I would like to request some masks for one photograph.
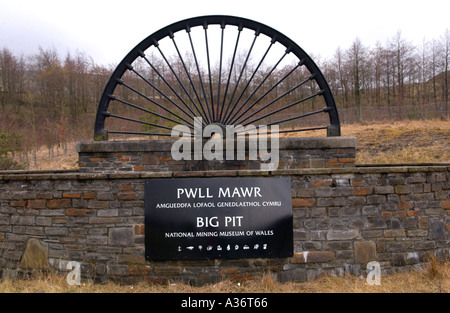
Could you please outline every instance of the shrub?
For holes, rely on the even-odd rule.
[[[11,158],[11,155],[21,150],[21,136],[15,133],[9,134],[4,130],[0,130],[0,170],[18,169],[22,169],[24,167],[18,163]]]

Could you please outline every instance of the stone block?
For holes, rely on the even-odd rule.
[[[281,283],[298,282],[306,282],[308,279],[307,270],[302,268],[297,269],[278,272],[277,277],[277,281]]]
[[[353,262],[354,256],[354,255],[353,251],[349,250],[338,250],[340,251],[336,251],[336,260],[340,261],[339,262],[343,261],[347,263]]]
[[[405,266],[406,264],[406,258],[405,254],[399,253],[393,253],[392,256],[391,263],[392,261],[392,266]]]
[[[67,209],[65,212],[65,213],[67,216],[80,217],[86,216],[86,214],[92,210],[89,209]]]
[[[95,235],[90,235],[88,236],[87,237],[87,243],[91,245],[106,245],[108,242],[108,238],[107,236]]]
[[[362,217],[357,216],[355,217],[350,219],[348,225],[349,229],[358,229],[363,230],[365,226],[365,223],[366,219]]]
[[[348,205],[351,206],[356,206],[360,207],[365,205],[366,203],[366,197],[362,196],[353,196],[348,198]]]
[[[103,209],[107,208],[110,204],[110,201],[99,201],[92,200],[91,202],[90,200],[87,206],[89,209]]]
[[[123,264],[133,264],[144,265],[146,262],[144,255],[126,254],[119,254],[117,257],[117,262]]]
[[[129,270],[128,266],[124,265],[107,265],[107,275],[112,276],[124,276],[129,275]]]
[[[108,209],[98,210],[97,215],[99,217],[117,217],[119,214],[117,207],[116,209]]]
[[[68,229],[64,227],[45,227],[45,234],[48,236],[67,236],[68,232]]]
[[[357,230],[332,230],[327,232],[327,240],[349,240],[358,238],[360,235],[359,231]]]
[[[428,218],[418,218],[418,227],[421,229],[427,229],[429,228],[428,223]]]
[[[81,194],[79,193],[72,193],[68,192],[70,193],[63,193],[63,198],[78,199],[82,198],[81,197]]]
[[[377,217],[371,217],[367,219],[367,222],[368,228],[373,229],[378,229],[387,228],[387,226],[385,218]]]
[[[97,195],[97,200],[102,201],[107,201],[114,200],[114,195],[110,192],[98,192]]]
[[[154,267],[154,272],[159,275],[180,275],[182,272],[182,267],[178,266],[157,266],[159,267]]]
[[[129,271],[130,275],[135,276],[146,276],[151,271],[151,267],[147,265],[133,265],[129,267]]]
[[[443,222],[438,220],[431,220],[429,223],[429,239],[432,240],[446,240],[446,233],[445,226]]]
[[[321,158],[319,159],[311,159],[310,162],[310,167],[313,168],[324,168],[326,164],[326,163],[325,159]]]
[[[387,251],[390,252],[404,252],[412,250],[414,247],[414,242],[412,241],[391,241],[386,243]]]
[[[344,207],[342,211],[342,215],[345,216],[359,216],[361,213],[361,211],[359,207],[357,206],[352,206],[348,207]]]
[[[346,203],[347,199],[344,197],[331,197],[327,198],[318,198],[317,201],[317,206],[329,207],[336,206],[344,206]]]
[[[2,273],[1,279],[2,277],[2,280],[14,281],[17,280],[19,272],[19,270],[15,269],[4,269],[0,272]]]
[[[293,198],[292,201],[292,206],[295,207],[310,207],[314,206],[316,201],[315,198]]]
[[[324,245],[324,249],[333,251],[342,250],[352,250],[353,248],[353,242],[351,241],[327,241]]]
[[[309,239],[309,235],[308,232],[304,231],[293,230],[293,236],[294,240],[304,241]]]
[[[90,217],[89,219],[89,223],[92,224],[112,224],[121,223],[123,220],[123,218],[119,217]]]
[[[424,229],[411,229],[406,231],[406,236],[409,237],[427,237],[428,235],[428,230]]]
[[[414,246],[415,248],[415,250],[430,250],[435,249],[436,245],[434,241],[424,241],[420,240],[422,241],[416,241]]]
[[[363,206],[362,208],[362,212],[361,212],[363,216],[377,216],[379,212],[379,210],[376,206],[372,205],[367,205],[369,206]]]
[[[27,203],[27,208],[34,209],[45,209],[46,207],[46,200],[42,200],[42,199],[40,200],[28,200]]]
[[[322,243],[317,241],[308,241],[303,243],[303,249],[306,250],[318,250],[322,249]]]
[[[133,192],[128,192],[126,193],[119,193],[117,194],[117,198],[120,200],[126,201],[127,200],[135,200],[136,198],[136,194]]]
[[[10,202],[10,206],[15,208],[18,207],[24,207],[28,205],[28,204],[26,203],[30,201],[22,200],[18,200],[16,201],[12,201]],[[5,198],[7,197],[2,197]]]
[[[28,236],[27,235],[23,235],[11,233],[6,233],[5,236],[6,237],[5,240],[7,242],[26,242],[28,238]]]
[[[330,251],[302,251],[304,252],[295,253],[291,260],[291,263],[295,264],[314,263],[319,263],[330,262],[334,260],[334,253]]]
[[[327,209],[322,207],[320,208],[311,208],[311,217],[323,217],[327,215]]]
[[[412,188],[411,185],[396,185],[394,188],[396,194],[410,194],[412,192]]]
[[[374,188],[374,192],[377,194],[390,194],[394,193],[394,187],[392,186],[386,185],[388,186],[378,186]]]
[[[27,242],[26,246],[19,265],[21,269],[32,270],[40,269],[43,270],[47,270],[51,268],[48,259],[48,245],[35,238],[30,238]]]
[[[382,195],[369,195],[371,196],[367,196],[367,203],[368,205],[377,204],[381,204],[386,202],[386,196]]]
[[[42,236],[43,234],[43,228],[41,227],[32,226],[29,226],[25,227],[25,234],[31,235],[34,236]]]
[[[124,227],[120,228],[116,228],[110,229],[109,234],[109,244],[113,245],[126,246],[131,245],[133,242],[134,235],[133,228],[127,227]]]
[[[96,199],[95,198],[95,193],[84,193],[83,195],[83,199],[86,200]]]
[[[54,209],[69,208],[71,205],[71,199],[70,199],[64,198],[66,199],[57,199],[47,200],[47,208],[50,209]]]
[[[384,237],[389,238],[400,237],[404,237],[405,235],[405,231],[402,229],[391,229],[389,230],[384,230]]]
[[[332,188],[326,187],[321,187],[319,188],[311,189],[315,194],[315,196],[320,198],[323,197],[331,197],[333,196],[333,192]]]
[[[72,187],[72,182],[57,182],[59,183],[55,183],[54,188],[55,190],[66,191],[70,191]]]
[[[406,253],[405,257],[406,263],[407,264],[412,265],[410,264],[415,264],[419,263],[419,253],[415,252],[410,252],[412,253]]]
[[[13,225],[28,225],[28,226],[36,224],[35,223],[35,217],[33,216],[19,216],[15,215],[11,217],[11,219],[10,224]]]
[[[354,190],[353,191],[354,196],[366,196],[373,193],[373,187],[353,187]]]
[[[354,195],[353,194],[353,187],[341,186],[339,186],[332,189],[334,194],[334,196],[342,197],[346,197]],[[339,181],[343,181],[341,180],[336,180]],[[349,181],[347,180],[346,180],[344,181]]]
[[[355,242],[354,245],[355,258],[355,262],[359,264],[367,264],[368,262],[376,260],[376,246],[374,242],[372,241],[365,241],[361,242]]]

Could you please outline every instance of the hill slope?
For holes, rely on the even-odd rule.
[[[342,125],[342,136],[354,136],[358,138],[357,164],[387,164],[412,163],[450,162],[450,121],[440,120],[429,120],[425,121],[404,121],[387,123]],[[50,151],[46,148],[41,149],[36,155],[37,167],[30,163],[30,170],[72,169],[76,169],[78,156],[76,150],[76,142],[68,144],[66,152],[61,149],[57,151]],[[308,136],[320,136],[323,134],[313,133],[301,135]]]

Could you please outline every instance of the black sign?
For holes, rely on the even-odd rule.
[[[147,260],[217,259],[260,258],[288,257],[292,256],[293,244],[291,187],[289,177],[250,177],[248,178],[208,178],[154,179],[145,181],[145,254]]]

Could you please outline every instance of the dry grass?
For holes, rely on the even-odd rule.
[[[162,285],[154,285],[146,283],[140,283],[133,285],[122,285],[109,282],[105,284],[96,284],[82,280],[81,286],[71,286],[67,284],[65,276],[54,274],[40,275],[32,279],[11,281],[7,279],[0,283],[0,293],[135,293],[450,293],[450,261],[440,262],[433,257],[427,267],[423,269],[406,273],[396,273],[388,275],[381,275],[381,285],[369,285],[365,279],[349,275],[345,277],[333,277],[324,275],[313,281],[302,283],[289,283],[283,284],[276,282],[272,276],[267,274],[258,279],[240,283],[230,280],[224,280],[218,283],[197,287],[190,286],[182,283]]]
[[[388,123],[364,125],[345,125],[342,130],[343,135],[357,137],[358,141],[358,149],[356,159],[356,164],[381,164],[416,163],[450,162],[450,121],[444,120],[430,120],[428,121],[407,121]]]
[[[356,157],[356,164],[388,164],[411,163],[425,163],[450,162],[450,121],[446,120],[437,119],[433,120],[401,121],[389,122],[353,124],[341,126],[341,136],[355,136],[358,140],[358,147]],[[299,134],[304,137],[317,137],[324,136],[323,131],[313,131]],[[291,133],[286,136],[294,137],[296,134]]]
[[[383,164],[416,163],[450,162],[450,121],[444,120],[422,120],[418,121],[405,121],[365,124],[342,125],[342,136],[355,136],[358,140],[358,147],[356,159],[356,164]],[[62,149],[53,151],[53,157],[46,147],[37,152],[37,163],[35,167],[32,161],[30,170],[76,169],[78,156],[76,152],[76,142],[69,144],[65,154]],[[325,136],[323,131],[313,131],[299,134],[289,133],[284,136],[321,137]]]

